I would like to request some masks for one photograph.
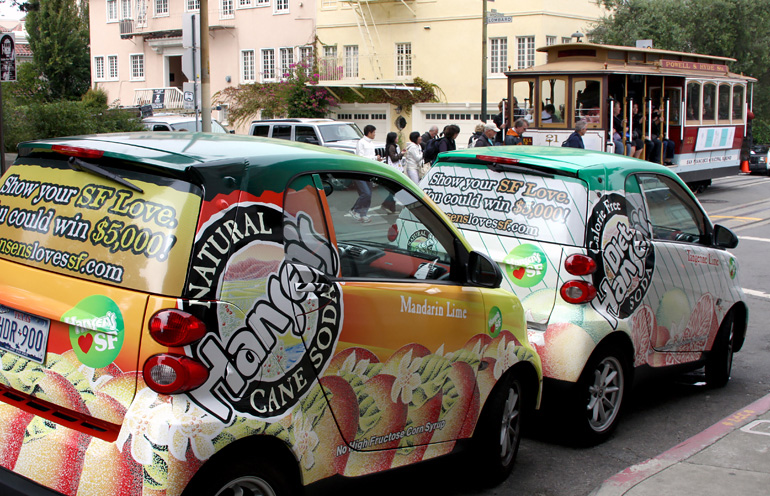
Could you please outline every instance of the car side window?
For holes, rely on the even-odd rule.
[[[321,174],[326,199],[340,258],[340,270],[342,278],[357,279],[423,280],[446,280],[459,279],[455,253],[455,235],[429,207],[410,192],[396,183],[376,176],[331,173]]]
[[[319,141],[316,135],[314,128],[311,126],[295,126],[295,135],[294,139],[295,141],[319,145]]]
[[[287,140],[291,140],[291,131],[292,125],[279,125],[277,124],[273,126],[272,138],[282,139]]]
[[[268,137],[269,129],[269,125],[255,125],[253,129],[252,134],[253,136]]]
[[[652,230],[653,238],[658,240],[694,243],[706,242],[708,222],[705,215],[690,194],[681,186],[673,180],[665,176],[654,174],[638,174],[638,180],[647,204]]]

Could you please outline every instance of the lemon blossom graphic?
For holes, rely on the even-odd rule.
[[[414,390],[421,385],[421,381],[420,376],[417,372],[420,366],[422,360],[421,356],[412,360],[412,350],[409,350],[400,360],[396,377],[391,390],[391,399],[395,404],[399,397],[404,404],[409,404],[412,400]]]
[[[370,362],[370,359],[364,359],[357,361],[355,351],[347,357],[338,371],[337,374],[341,376],[345,374],[352,374],[359,377],[360,379],[365,380],[366,376],[365,374]]]
[[[315,464],[315,460],[314,451],[319,442],[319,438],[313,428],[313,423],[316,416],[303,416],[302,410],[298,410],[293,418],[294,432],[295,441],[294,446],[295,451],[305,469],[311,469]]]
[[[495,379],[499,379],[505,371],[509,369],[514,364],[518,362],[519,360],[516,354],[516,343],[512,340],[506,342],[505,338],[498,343],[497,352],[497,359],[494,368],[494,375]]]
[[[201,460],[206,460],[214,454],[215,450],[212,440],[224,429],[224,424],[182,396],[174,396],[172,400],[169,433],[169,444],[168,448],[171,455],[181,461],[185,461],[188,444],[192,449],[195,457]]]
[[[123,451],[124,445],[130,434],[131,438],[130,448],[132,457],[140,464],[153,465],[153,444],[163,446],[168,445],[169,431],[169,421],[171,414],[171,407],[168,397],[162,397],[147,387],[138,392],[126,415],[116,443],[118,450]]]

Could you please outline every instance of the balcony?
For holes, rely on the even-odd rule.
[[[135,89],[133,105],[137,106],[148,105],[152,105],[153,111],[164,110],[184,110],[184,94],[179,88],[173,87],[166,87],[164,88],[151,88]]]

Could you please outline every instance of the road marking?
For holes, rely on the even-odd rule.
[[[733,216],[719,215],[712,215],[709,217],[716,218],[730,219],[745,220],[750,220],[754,221],[765,220],[761,218],[749,217]]]
[[[742,287],[743,292],[749,295],[754,296],[770,299],[770,294],[765,293],[761,291],[754,290],[743,288]]]
[[[758,241],[765,242],[770,242],[770,239],[766,238],[753,237],[749,236],[740,236],[739,239],[742,240]]]

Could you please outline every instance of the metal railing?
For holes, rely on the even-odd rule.
[[[134,101],[134,105],[138,106],[145,105],[152,105],[153,109],[171,109],[178,110],[184,108],[184,94],[179,88],[173,87],[166,87],[164,88],[151,88],[135,89]]]

